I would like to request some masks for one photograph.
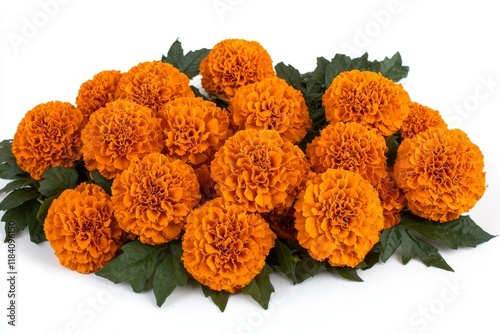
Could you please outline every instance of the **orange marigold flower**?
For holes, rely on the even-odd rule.
[[[320,133],[307,147],[306,152],[311,162],[313,168],[316,172],[320,173],[325,171],[329,168],[340,168],[359,173],[373,185],[377,185],[384,174],[386,166],[386,159],[385,154],[387,147],[384,137],[376,132],[376,130],[368,128],[358,123],[351,122],[347,123],[340,122],[326,126]]]
[[[287,207],[280,210],[275,209],[268,213],[263,213],[262,216],[268,223],[272,231],[279,237],[286,240],[293,241],[297,241],[297,230],[295,227],[295,210],[293,206]]]
[[[261,129],[272,129],[277,131],[281,134],[283,138],[296,143],[300,142],[312,127],[312,122],[303,96],[301,92],[288,85],[286,81],[277,77],[269,77],[257,82],[241,87],[235,94],[229,107],[235,124],[240,129],[246,129],[250,128]]]
[[[432,109],[428,107],[415,102],[410,102],[409,107],[409,113],[408,117],[404,120],[400,131],[403,138],[410,138],[421,132],[425,131],[431,127],[436,127],[447,128],[447,125],[441,116],[439,111]]]
[[[187,98],[177,98],[167,103],[158,111],[157,115],[161,120],[161,126],[163,133],[165,144],[163,153],[172,157],[180,159],[193,165],[198,165],[204,163],[215,154],[216,150],[222,145],[225,140],[231,133],[229,129],[229,117],[227,111],[220,108],[214,103],[198,97],[191,97]]]
[[[105,70],[94,75],[93,78],[85,82],[80,86],[76,100],[76,104],[78,108],[82,112],[85,122],[89,119],[90,115],[98,109],[105,106],[107,103],[115,100],[115,92],[119,81],[121,77],[121,72],[116,70]]]
[[[300,193],[295,205],[296,213],[296,219],[295,226],[298,231],[297,238],[300,245],[309,251],[310,256],[319,261],[327,260],[333,266],[345,266],[354,267],[360,263],[379,239],[379,232],[383,229],[384,221],[381,204],[377,192],[373,186],[359,174],[341,169],[328,169],[327,171],[314,177],[308,181],[305,190]]]
[[[178,97],[194,97],[194,93],[189,85],[189,79],[186,75],[170,64],[159,61],[149,61],[138,64],[122,75],[115,94],[116,98],[128,99],[147,107],[156,112],[167,102]]]
[[[224,99],[231,100],[237,90],[242,86],[256,82],[268,77],[275,75],[271,57],[259,42],[239,39],[226,39],[216,44],[202,61],[200,65],[201,82],[204,89],[211,94],[215,94]]]
[[[248,129],[239,131],[227,140],[215,155],[211,165],[212,178],[216,182],[218,190],[227,202],[244,206],[249,212],[268,212],[281,203],[285,202],[288,197],[301,182],[301,159],[297,156],[298,151],[291,142],[283,140],[276,130],[264,130]]]
[[[401,84],[397,84],[378,73],[367,71],[352,70],[352,71],[343,72],[336,76],[323,96],[322,100],[327,120],[333,123],[340,121],[345,122],[355,122],[360,123],[368,127],[377,129],[382,135],[387,136],[391,135],[400,129],[405,118],[408,116],[410,99],[408,94],[403,88]]]
[[[229,204],[219,197],[206,203],[189,214],[182,240],[183,255],[182,260],[186,269],[197,281],[213,290],[237,293],[252,280],[255,276],[261,272],[265,264],[265,260],[270,250],[274,245],[275,236],[264,219],[257,213],[249,213],[241,206]]]
[[[93,113],[82,132],[83,147],[82,151],[88,171],[97,169],[104,177],[111,179],[123,170],[127,168],[133,158],[142,157],[151,152],[160,152],[163,148],[163,139],[160,126],[160,120],[155,117],[150,109],[132,101],[124,100],[116,100]]]
[[[387,168],[384,176],[376,186],[383,209],[384,221],[384,229],[387,229],[396,225],[401,221],[401,210],[406,206],[406,199],[403,191],[396,185],[393,168]]]
[[[113,214],[113,206],[109,197],[104,190],[95,184],[81,183],[77,188],[64,190],[52,203],[44,222],[44,230],[46,237],[62,265],[82,273],[91,273],[100,269],[113,258],[123,243],[122,232]]]
[[[80,137],[83,125],[83,117],[81,112],[70,103],[57,101],[52,101],[45,103],[39,104],[25,114],[18,126],[12,144],[12,152],[16,159],[17,163],[21,169],[29,173],[33,179],[40,180],[45,170],[53,166],[73,167],[74,163],[81,158],[81,149],[82,143]]]
[[[179,160],[172,159],[160,153],[156,152],[147,155],[142,159],[134,159],[128,167],[114,179],[112,186],[112,199],[115,210],[115,215],[121,228],[125,231],[137,235],[141,242],[154,245],[165,243],[178,238],[184,225],[185,219],[188,214],[200,199],[199,185],[192,167]]]
[[[409,210],[416,215],[435,221],[446,222],[457,218],[463,213],[469,211],[484,194],[485,186],[484,158],[478,146],[472,143],[468,137],[462,130],[456,129],[450,130],[437,127],[433,127],[410,138],[404,139],[399,147],[394,169],[396,183],[405,193]]]

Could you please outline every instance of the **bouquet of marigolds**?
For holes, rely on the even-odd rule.
[[[462,130],[449,128],[438,112],[413,100],[398,81],[407,76],[409,68],[402,65],[400,53],[380,61],[370,61],[367,54],[353,59],[339,53],[331,60],[319,56],[315,71],[304,73],[282,62],[273,67],[271,56],[258,42],[228,38],[209,48],[185,53],[177,39],[161,60],[141,62],[127,71],[104,70],[82,84],[73,103],[57,101],[43,102],[27,112],[19,124],[13,139],[0,142],[0,178],[10,180],[0,192],[7,193],[0,204],[5,225],[14,226],[17,234],[27,227],[32,242],[49,241],[61,265],[81,273],[95,273],[116,283],[128,282],[136,293],[151,288],[160,307],[173,290],[192,281],[201,286],[203,291],[223,312],[231,293],[248,294],[266,309],[274,289],[269,278],[275,270],[297,284],[325,270],[359,282],[358,270],[366,270],[379,262],[386,262],[399,247],[402,264],[416,257],[426,265],[452,271],[435,245],[456,249],[461,246],[474,247],[493,238],[465,215],[485,193],[484,159],[480,150]],[[201,87],[193,86],[193,78],[201,76]],[[16,234],[6,232],[6,242]]]

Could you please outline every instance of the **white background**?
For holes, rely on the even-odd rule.
[[[497,141],[500,106],[500,76],[498,40],[500,21],[494,0],[457,1],[404,0],[326,1],[203,0],[195,1],[155,1],[1,0],[0,9],[0,118],[0,139],[12,138],[18,123],[26,112],[39,103],[55,100],[74,102],[80,85],[101,70],[114,69],[125,71],[142,61],[161,59],[176,38],[180,39],[185,51],[211,47],[224,38],[241,38],[257,40],[266,48],[276,63],[282,61],[293,65],[303,72],[313,70],[318,56],[331,58],[338,52],[358,57],[367,50],[371,59],[382,59],[400,50],[405,65],[410,65],[409,77],[402,81],[413,100],[440,110],[450,125],[463,129],[485,154],[488,187],[484,196],[470,213],[473,219],[488,232],[495,235],[500,234],[500,223],[498,207],[500,158]],[[18,275],[17,327],[7,326],[7,246],[0,242],[0,325],[2,333],[106,333],[133,332],[274,333],[287,331],[291,333],[339,332],[358,333],[498,333],[500,302],[499,273],[500,237],[476,248],[441,252],[456,273],[427,267],[417,260],[403,266],[397,256],[359,275],[366,281],[357,284],[326,273],[295,286],[277,274],[271,276],[276,291],[266,312],[248,296],[231,296],[224,314],[197,288],[188,287],[174,291],[162,308],[157,308],[152,292],[136,294],[127,286],[114,284],[94,275],[81,275],[60,266],[48,243],[34,245],[25,232],[16,239]],[[0,238],[4,238],[3,223]]]

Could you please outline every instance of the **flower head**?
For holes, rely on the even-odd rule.
[[[194,94],[189,85],[189,79],[186,75],[170,64],[159,61],[143,62],[133,67],[123,74],[119,82],[115,95],[117,99],[127,99],[148,107],[156,113],[166,102],[178,97],[194,97]]]
[[[478,146],[472,143],[468,137],[462,130],[456,129],[450,130],[437,127],[433,127],[410,138],[404,139],[399,147],[394,169],[396,183],[405,193],[409,210],[416,215],[435,221],[446,222],[457,218],[463,213],[469,211],[484,194],[485,188],[484,158]]]
[[[216,182],[218,190],[227,202],[244,206],[250,212],[268,212],[278,205],[286,201],[289,196],[301,182],[301,166],[302,162],[298,155],[298,148],[288,141],[284,141],[276,130],[264,130],[248,129],[239,131],[227,140],[215,155],[211,165],[212,178]]]
[[[258,213],[248,213],[244,207],[227,203],[220,197],[206,203],[189,214],[182,242],[183,253],[182,260],[186,269],[197,281],[213,290],[237,293],[252,280],[255,276],[261,272],[265,264],[265,260],[270,250],[274,245],[275,236],[264,219]]]
[[[216,44],[207,56],[200,64],[200,73],[202,77],[201,82],[203,87],[208,93],[215,94],[226,100],[231,100],[237,90],[242,86],[259,81],[267,77],[275,75],[271,58],[265,49],[258,42],[239,39],[226,39]]]
[[[98,109],[105,106],[107,103],[115,100],[115,92],[119,81],[121,77],[121,72],[114,70],[105,70],[107,71],[102,71],[94,75],[93,78],[85,82],[80,86],[76,100],[76,105],[83,115],[85,123],[89,119],[90,115]]]
[[[438,111],[425,106],[415,102],[410,102],[409,107],[409,113],[408,117],[404,120],[400,131],[403,138],[410,138],[421,132],[425,131],[431,127],[436,127],[447,128],[447,125],[443,119]]]
[[[375,128],[381,135],[388,136],[398,131],[409,112],[409,96],[402,86],[385,77],[378,73],[367,71],[352,70],[352,71],[343,72],[336,76],[329,87],[325,92],[322,99],[326,117],[330,122],[334,123],[339,121],[346,122],[355,122],[360,123],[370,128]]]
[[[297,239],[301,246],[308,250],[311,257],[319,261],[327,260],[333,266],[345,266],[354,267],[360,263],[379,239],[379,233],[383,226],[383,221],[382,207],[376,190],[371,184],[357,173],[341,169],[329,169],[309,180],[304,191],[299,194],[295,207],[296,211],[296,219],[295,226],[298,232]]]
[[[370,129],[358,123],[351,122],[347,123],[339,122],[326,126],[320,133],[307,147],[306,152],[315,171],[320,173],[325,171],[329,168],[340,168],[359,173],[373,185],[377,184],[383,176],[386,166],[386,160],[385,153],[387,149],[386,143],[384,137],[376,132],[374,129]]]
[[[184,225],[185,219],[189,212],[193,209],[200,199],[199,185],[193,169],[182,161],[172,159],[157,152],[146,155],[143,159],[134,159],[128,167],[114,179],[112,186],[112,199],[115,209],[115,214],[120,226],[124,231],[137,235],[141,242],[154,245],[165,243],[178,238]]]
[[[83,146],[82,150],[85,162],[88,170],[97,170],[105,177],[110,179],[115,177],[118,173],[127,168],[133,158],[142,157],[151,152],[160,152],[163,148],[163,140],[160,127],[160,120],[155,117],[150,109],[128,100],[116,100],[93,113],[90,118],[82,133]]]
[[[398,224],[401,220],[401,210],[406,206],[406,199],[403,191],[396,184],[394,176],[393,168],[387,168],[384,176],[376,186],[383,209],[384,221],[384,229],[387,229]]]
[[[244,86],[237,90],[229,106],[234,122],[239,129],[246,129],[250,128],[259,129],[270,129],[278,131],[282,137],[295,143],[300,142],[311,128],[312,124],[304,98],[301,92],[288,85],[286,81],[277,77],[269,77],[260,81]]]
[[[81,156],[81,148],[82,144],[80,136],[83,124],[83,117],[81,112],[70,103],[57,101],[52,101],[35,106],[34,108],[27,112],[19,124],[12,143],[12,152],[16,159],[17,163],[21,169],[29,173],[32,178],[37,180],[41,179],[44,171],[53,166],[73,167],[75,161],[79,160]]]
[[[191,97],[187,98],[178,98],[166,103],[158,112],[157,115],[161,120],[161,126],[163,133],[165,144],[163,152],[167,155],[171,156],[194,165],[198,165],[204,163],[215,154],[216,150],[222,145],[225,140],[231,133],[229,129],[229,117],[227,111],[220,108],[214,103],[197,97]]]
[[[197,167],[194,171],[196,175],[200,188],[201,199],[199,205],[203,204],[209,200],[219,197],[215,188],[216,185],[211,176],[210,164],[203,164]]]
[[[122,232],[113,215],[113,207],[109,197],[104,190],[95,184],[82,183],[74,189],[68,189],[64,191],[52,202],[44,222],[44,230],[46,237],[62,265],[82,273],[91,273],[100,269],[113,258],[123,243]]]

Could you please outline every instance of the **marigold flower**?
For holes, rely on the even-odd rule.
[[[211,164],[211,172],[217,188],[227,202],[244,206],[249,212],[268,212],[281,203],[285,202],[288,197],[301,182],[301,159],[297,156],[298,151],[291,142],[283,140],[276,130],[264,130],[248,129],[239,131],[227,140],[221,148],[217,151]]]
[[[319,261],[327,260],[333,266],[345,266],[354,267],[360,263],[378,240],[380,232],[384,226],[383,210],[376,190],[370,183],[357,173],[341,169],[329,169],[323,173],[319,174],[308,181],[305,190],[300,193],[295,205],[297,237],[299,244],[307,250],[311,257]]]
[[[406,199],[403,191],[396,184],[394,176],[393,168],[387,168],[384,176],[376,186],[383,209],[384,221],[384,229],[387,229],[396,225],[401,221],[401,210],[406,206]]]
[[[306,152],[311,162],[314,171],[320,173],[325,171],[329,168],[340,168],[359,173],[373,185],[377,185],[384,174],[386,166],[386,160],[385,153],[387,149],[384,137],[376,132],[376,130],[368,128],[358,123],[351,122],[347,123],[339,122],[326,126],[320,133],[306,148]]]
[[[261,272],[265,264],[265,260],[270,250],[274,245],[275,236],[264,219],[257,213],[248,213],[244,207],[227,203],[220,197],[206,203],[189,214],[182,240],[183,255],[182,260],[186,269],[197,281],[213,290],[237,293],[252,280],[255,276]]]
[[[278,131],[283,138],[298,144],[312,127],[312,122],[303,96],[301,92],[288,85],[286,81],[277,77],[269,77],[257,82],[244,86],[237,90],[233,98],[229,107],[235,125],[240,129],[246,129],[250,128],[261,129],[272,129]]]
[[[437,127],[433,127],[410,138],[404,139],[399,147],[394,169],[396,183],[405,193],[409,210],[413,213],[426,219],[442,222],[450,221],[457,218],[463,213],[469,211],[484,194],[485,186],[484,158],[478,146],[472,143],[468,137],[462,130],[456,129],[450,130]]]
[[[89,119],[90,115],[98,109],[105,106],[107,103],[115,100],[115,92],[119,81],[121,77],[121,72],[116,70],[105,70],[94,75],[93,78],[85,82],[80,86],[76,100],[76,105],[83,115],[85,123]]]
[[[62,265],[82,273],[91,273],[100,269],[113,258],[123,243],[122,231],[119,227],[113,214],[113,208],[110,198],[103,189],[94,184],[82,183],[77,188],[64,190],[52,203],[44,222],[44,230],[46,237]]]
[[[185,218],[200,199],[199,185],[193,168],[181,161],[172,159],[160,153],[156,152],[147,155],[141,159],[134,159],[127,168],[114,179],[112,186],[112,200],[115,210],[115,215],[121,228],[125,231],[137,235],[141,242],[154,245],[165,243],[178,238],[184,225]]]
[[[163,148],[163,139],[160,126],[160,120],[155,117],[150,109],[128,100],[117,100],[109,103],[92,114],[82,133],[83,146],[82,150],[87,169],[91,171],[97,169],[104,177],[111,179],[123,170],[127,168],[133,158],[142,157],[151,152],[160,152]]]
[[[172,65],[168,63],[164,63],[160,61],[147,61],[139,64],[133,67],[123,74],[120,80],[115,94],[115,98],[127,99],[148,107],[156,113],[166,102],[178,97],[194,97],[194,93],[189,85],[189,78]]]
[[[377,129],[382,135],[387,136],[391,135],[400,129],[405,118],[408,116],[410,99],[408,93],[403,89],[402,85],[396,83],[378,73],[367,71],[352,70],[343,72],[336,76],[323,96],[322,100],[327,120],[333,123],[340,121],[345,122],[355,122],[360,123],[368,127]]]
[[[198,165],[205,162],[214,155],[217,150],[231,133],[229,129],[229,117],[227,111],[220,108],[214,103],[197,97],[190,97],[188,98],[177,98],[167,103],[158,111],[157,115],[161,120],[161,126],[165,143],[163,153],[194,165]]]
[[[39,104],[25,114],[18,126],[12,144],[12,152],[20,168],[30,174],[33,179],[40,180],[45,170],[53,166],[73,167],[75,162],[80,159],[82,143],[80,137],[83,125],[83,117],[81,112],[70,103],[57,101],[53,101],[45,103]]]
[[[431,127],[436,127],[447,128],[447,125],[441,116],[439,111],[432,109],[428,107],[415,102],[410,102],[409,107],[409,113],[408,117],[404,120],[400,131],[403,138],[410,138],[421,132],[425,131]]]
[[[201,82],[204,89],[211,94],[215,94],[224,99],[231,100],[237,90],[242,86],[256,82],[268,77],[275,75],[271,58],[262,45],[255,41],[249,41],[241,39],[226,39],[216,44],[205,58],[201,61],[200,66]]]

